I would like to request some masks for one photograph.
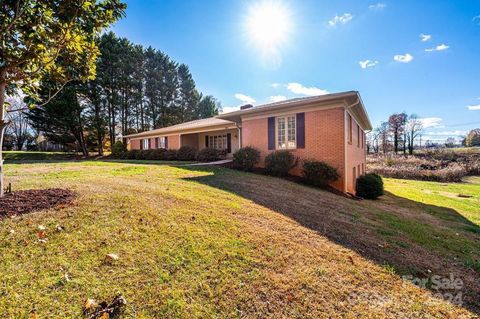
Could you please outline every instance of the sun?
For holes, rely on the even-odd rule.
[[[265,1],[253,4],[249,8],[246,20],[246,30],[250,41],[258,48],[267,51],[277,51],[282,45],[286,43],[292,28],[291,17],[291,13],[288,7],[280,1],[266,0]]]

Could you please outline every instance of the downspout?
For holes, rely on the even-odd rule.
[[[241,126],[236,122],[235,121],[236,128],[237,126],[239,141],[239,149],[242,148],[242,141]]]

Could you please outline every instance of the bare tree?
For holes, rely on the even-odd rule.
[[[376,128],[376,132],[378,136],[378,140],[381,142],[382,146],[383,153],[386,154],[388,149],[388,145],[389,141],[388,141],[390,133],[389,127],[389,123],[387,122],[382,122],[379,127]]]
[[[422,121],[419,119],[417,115],[413,114],[408,118],[408,120],[406,124],[406,128],[408,144],[408,150],[410,155],[412,155],[414,151],[414,146],[415,140],[421,133],[423,129]]]
[[[391,132],[393,135],[394,145],[394,149],[395,153],[398,153],[398,149],[399,143],[401,140],[405,130],[405,126],[407,121],[408,115],[404,112],[402,113],[397,113],[390,115],[388,122],[389,128]]]
[[[26,114],[22,110],[26,108],[26,106],[23,102],[21,96],[15,96],[7,98],[7,102],[9,103],[10,107],[8,108],[6,117],[8,124],[6,130],[13,138],[13,142],[17,150],[22,150],[23,147],[32,134],[32,130],[29,124]]]

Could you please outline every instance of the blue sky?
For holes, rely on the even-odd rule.
[[[128,0],[127,16],[113,27],[113,31],[139,44],[150,45],[165,52],[175,60],[188,65],[200,90],[206,94],[211,94],[220,100],[226,112],[246,103],[261,104],[274,100],[341,91],[356,90],[360,92],[372,122],[376,126],[394,112],[414,113],[425,120],[425,138],[435,140],[459,135],[475,127],[480,127],[480,1],[313,1],[264,0],[260,1],[188,1]],[[276,12],[272,23],[263,24],[265,15],[270,19],[272,10]]]

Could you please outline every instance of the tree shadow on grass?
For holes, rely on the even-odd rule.
[[[332,241],[352,250],[376,263],[393,269],[397,275],[430,280],[426,287],[436,293],[462,293],[463,306],[480,315],[480,284],[479,280],[480,268],[475,269],[480,260],[480,227],[452,209],[416,202],[387,193],[380,201],[357,201],[327,192],[281,179],[254,174],[249,174],[227,169],[212,167],[185,167],[189,170],[206,172],[211,174],[184,178],[185,180],[210,186],[238,195],[255,203],[291,218],[301,225],[317,232]],[[436,276],[449,279],[451,275],[462,280],[463,286],[461,290],[434,290],[431,281]]]

